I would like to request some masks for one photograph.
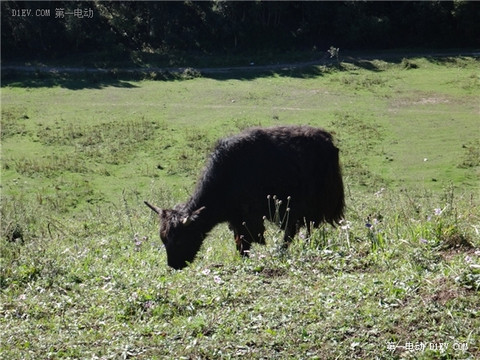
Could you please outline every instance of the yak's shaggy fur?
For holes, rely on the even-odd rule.
[[[280,126],[268,128],[252,128],[232,137],[220,140],[217,144],[191,198],[184,204],[180,204],[169,210],[162,210],[146,202],[160,217],[160,236],[166,247],[169,266],[180,270],[193,260],[208,232],[218,223],[227,222],[233,231],[238,251],[243,255],[248,255],[251,244],[255,242],[264,244],[264,219],[271,217],[277,206],[279,219],[285,219],[279,224],[285,231],[284,239],[287,245],[298,231],[301,226],[306,225],[309,232],[311,223],[315,227],[324,222],[334,225],[343,217],[344,207],[344,191],[339,162],[338,150],[333,143],[331,134],[321,129],[305,126]],[[282,201],[274,203],[273,196]]]

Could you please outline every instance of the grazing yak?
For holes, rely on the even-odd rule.
[[[344,210],[344,191],[339,160],[339,151],[333,143],[332,135],[321,129],[308,126],[278,126],[267,128],[252,128],[232,137],[219,140],[197,185],[195,192],[186,203],[177,205],[172,209],[161,209],[145,201],[146,205],[159,215],[160,223],[160,236],[166,248],[168,261],[168,265],[176,269],[182,269],[193,260],[207,234],[217,224],[227,221],[234,235],[237,248],[241,255],[247,256],[252,243],[265,244],[264,233],[264,219],[272,220],[274,212],[279,226],[285,231],[284,238],[286,247],[302,226],[306,225],[309,233],[311,223],[315,227],[324,222],[334,225],[342,219]]]

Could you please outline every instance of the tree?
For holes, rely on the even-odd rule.
[[[213,1],[156,2],[140,1],[82,1],[78,2],[62,1],[31,2],[9,1],[1,2],[2,53],[5,60],[20,56],[31,58],[59,57],[72,54],[89,53],[102,53],[113,58],[118,57],[118,53],[140,52],[155,53],[184,52],[232,53],[279,52],[287,50],[302,50],[314,47],[327,50],[330,45],[353,49],[379,49],[405,47],[451,47],[480,45],[480,2],[464,1],[451,1],[384,2],[362,1],[327,2]],[[59,7],[70,13],[76,9],[94,9],[94,19],[80,19],[74,16],[55,18],[55,11]],[[20,9],[30,9],[34,14],[37,9],[50,9],[51,17],[27,16],[14,16]]]

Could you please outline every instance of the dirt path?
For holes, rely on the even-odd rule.
[[[207,67],[194,68],[188,67],[138,67],[116,68],[76,67],[51,66],[43,65],[23,65],[9,64],[0,66],[2,71],[30,72],[61,73],[107,73],[111,72],[132,73],[165,72],[166,73],[181,73],[188,69],[192,69],[206,75],[211,74],[227,74],[233,72],[248,72],[290,70],[312,66],[333,64],[339,61],[357,62],[375,60],[391,60],[395,59],[421,57],[442,58],[456,56],[467,56],[480,57],[480,51],[473,51],[457,52],[449,51],[451,52],[395,53],[374,53],[363,55],[340,56],[339,60],[334,59],[327,55],[316,60],[306,62],[259,65],[252,63],[247,66]]]

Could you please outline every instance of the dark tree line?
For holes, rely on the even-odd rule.
[[[135,51],[155,52],[192,51],[214,54],[225,52],[248,53],[267,50],[276,51],[292,51],[316,48],[325,49],[332,45],[342,48],[357,49],[382,49],[406,47],[476,47],[480,45],[480,2],[464,1],[377,2],[372,1],[322,2],[266,1],[177,1],[169,2],[99,1],[63,2],[59,1],[41,2],[1,1],[1,34],[2,58],[7,59],[18,57],[53,57],[90,52],[113,53]],[[81,18],[70,14],[76,9],[93,10],[93,18]],[[36,16],[36,9],[50,9],[50,16]],[[21,16],[21,9],[31,9],[30,16]],[[57,9],[62,9],[69,14],[58,18]]]

